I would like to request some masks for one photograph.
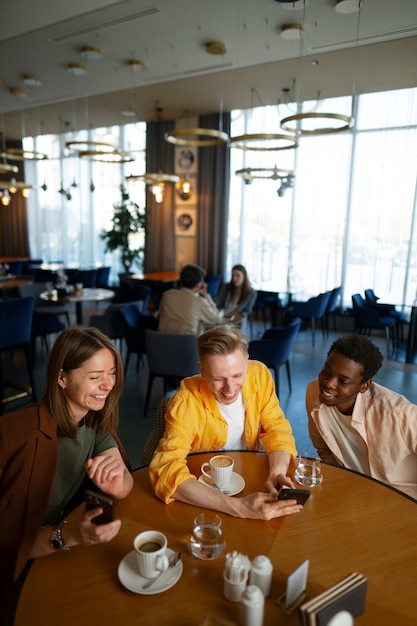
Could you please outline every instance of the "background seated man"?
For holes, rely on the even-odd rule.
[[[404,397],[371,381],[382,365],[383,359],[381,352],[366,336],[352,335],[336,339],[331,346],[325,363],[317,379],[309,383],[306,392],[306,405],[308,416],[310,437],[320,456],[324,461],[358,471],[388,484],[417,499],[417,407]]]
[[[297,454],[290,424],[284,415],[275,392],[273,379],[267,367],[256,361],[248,361],[248,345],[241,331],[229,326],[221,326],[210,329],[198,337],[200,374],[183,380],[180,389],[168,404],[165,431],[151,462],[149,470],[151,482],[157,496],[166,503],[176,500],[223,512],[237,517],[259,519],[269,519],[297,512],[302,508],[293,500],[277,501],[279,487],[283,486],[294,487],[291,479],[286,475],[291,458]],[[266,483],[266,492],[255,493],[242,498],[231,497],[214,490],[200,482],[189,472],[186,461],[188,453],[212,450],[259,450],[261,441],[268,455],[269,473]]]
[[[204,323],[217,323],[220,319],[221,315],[211,297],[207,292],[207,286],[204,280],[205,271],[197,265],[187,265],[181,270],[180,277],[181,288],[169,290],[163,293],[158,313],[158,330],[162,332],[184,334],[198,334],[203,331]]]

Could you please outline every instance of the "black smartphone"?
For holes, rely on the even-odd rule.
[[[95,524],[100,525],[108,523],[114,520],[114,503],[112,498],[104,494],[87,490],[85,493],[86,510],[94,509],[99,507],[103,509],[103,513],[102,513],[95,517],[91,521]]]
[[[306,489],[302,489],[282,488],[278,496],[278,500],[296,500],[298,504],[304,505],[310,495],[310,491]]]

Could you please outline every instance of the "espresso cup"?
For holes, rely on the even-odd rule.
[[[142,577],[148,578],[152,578],[156,576],[167,569],[169,565],[168,557],[166,553],[167,549],[167,537],[162,533],[157,531],[152,530],[141,533],[134,538],[134,548],[136,555],[139,572]]]
[[[218,489],[226,489],[229,485],[233,471],[234,463],[233,459],[229,456],[225,455],[216,455],[211,458],[209,462],[205,462],[201,467],[202,474],[212,480]],[[210,472],[206,471],[209,468]]]

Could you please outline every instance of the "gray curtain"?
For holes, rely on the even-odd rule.
[[[164,199],[161,205],[155,202],[153,194],[147,188],[146,197],[146,235],[144,272],[171,270],[176,270],[174,225],[175,207],[175,186],[171,183],[165,185]],[[146,171],[154,173],[161,172],[168,174],[174,174],[175,149],[173,145],[165,141],[164,134],[175,127],[175,121],[164,121],[152,122],[147,125],[146,156]]]
[[[226,263],[228,211],[230,164],[230,150],[226,143],[218,146],[200,148],[198,158],[198,183],[199,197],[197,227],[196,263],[204,267],[209,275],[218,274],[224,275]],[[220,125],[220,118],[218,114],[201,116],[199,120],[199,128],[206,128],[219,129],[230,134],[230,114],[223,114]]]

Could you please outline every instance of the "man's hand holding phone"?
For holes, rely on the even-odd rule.
[[[299,505],[304,505],[310,495],[310,491],[306,489],[296,489],[283,487],[280,491],[278,496],[278,500],[296,500]]]

